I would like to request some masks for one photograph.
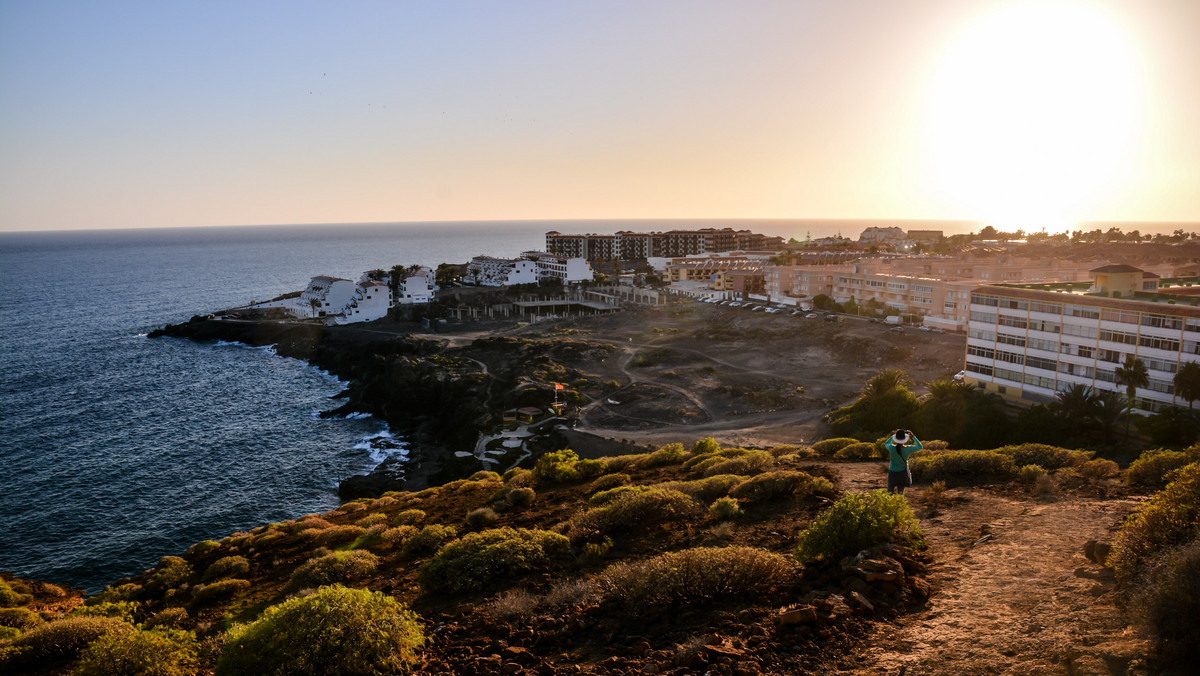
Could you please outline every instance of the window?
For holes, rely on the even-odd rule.
[[[999,325],[1023,329],[1027,328],[1027,322],[1025,318],[1000,315],[998,322]]]
[[[967,354],[970,355],[991,359],[995,357],[995,352],[992,348],[987,348],[970,345],[968,345]]]
[[[1055,381],[1054,378],[1047,377],[1026,373],[1024,376],[1023,382],[1028,385],[1054,390]]]
[[[1094,378],[1095,370],[1093,367],[1069,363],[1071,362],[1058,362],[1058,371],[1062,373],[1088,379]]]
[[[1066,305],[1064,308],[1065,313],[1072,316],[1093,319],[1098,319],[1100,316],[1100,312],[1094,308],[1076,305]]]
[[[1057,368],[1057,362],[1052,359],[1047,359],[1040,357],[1026,355],[1025,360],[1026,367],[1042,369],[1049,371],[1055,371]]]
[[[991,324],[997,324],[997,318],[995,314],[993,314],[982,312],[972,311],[970,315],[970,321],[975,322]]]
[[[1136,345],[1138,342],[1136,334],[1104,329],[1100,331],[1099,336],[1101,340],[1131,345]]]
[[[967,360],[965,370],[972,372],[990,376],[993,372],[993,367],[989,365],[980,364],[973,362]]]
[[[1172,317],[1163,315],[1149,314],[1142,314],[1142,325],[1146,326],[1178,330],[1183,328],[1183,319],[1179,317]]]
[[[1024,355],[1016,353],[998,350],[996,352],[996,359],[999,361],[1020,365],[1025,363],[1025,359]]]
[[[993,374],[995,378],[1011,381],[1017,383],[1023,382],[1023,374],[1018,371],[1000,368],[996,368]]]
[[[1073,324],[1065,324],[1062,328],[1062,334],[1064,335],[1095,339],[1099,333],[1096,327]]]
[[[1062,327],[1059,323],[1036,319],[1030,319],[1028,325],[1028,329],[1054,333],[1060,333]]]
[[[1021,310],[1023,311],[1028,309],[1028,304],[1026,300],[1006,299],[999,300],[999,307],[1008,309]]]
[[[1038,312],[1058,315],[1062,314],[1062,305],[1058,304],[1041,302],[1030,302],[1030,309],[1035,312]]]
[[[999,333],[997,337],[997,342],[1008,345],[1011,345],[1019,347],[1023,347],[1026,345],[1026,341],[1024,337],[1015,336],[1003,333]]]
[[[1144,347],[1166,350],[1174,352],[1179,351],[1180,345],[1180,341],[1172,339],[1154,337],[1145,335],[1140,337],[1138,344]]]
[[[992,331],[978,328],[972,328],[968,336],[985,341],[994,342],[996,337],[996,333]]]
[[[1147,369],[1171,373],[1177,373],[1178,364],[1172,360],[1163,360],[1146,357],[1142,357],[1143,361]]]
[[[1030,338],[1028,341],[1028,348],[1033,349],[1050,352],[1058,352],[1059,348],[1059,343],[1056,341],[1052,341]]]
[[[971,304],[990,306],[994,307],[998,305],[998,298],[995,296],[991,296],[979,294],[971,294]]]
[[[1102,320],[1121,323],[1139,324],[1139,313],[1118,310],[1104,309],[1101,316]]]

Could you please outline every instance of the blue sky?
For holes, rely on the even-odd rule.
[[[1200,4],[1189,0],[1008,2],[1004,0],[943,0],[542,2],[81,2],[8,0],[0,5],[0,230],[414,220],[632,218],[998,218],[1013,203],[1031,223],[1067,217],[1096,220],[1200,220]],[[948,74],[947,61],[976,59],[1032,41],[1024,26],[1038,24],[1063,40],[1038,58],[1097,50],[1082,63],[1127,74],[1076,92],[1085,133],[1057,150],[1052,170],[1023,183],[993,171],[1002,148],[1028,142],[1019,159],[1037,166],[1040,150],[1081,128],[1069,120],[1037,118],[1029,130],[986,118],[993,105],[957,108],[958,86],[989,99]],[[1017,86],[1002,90],[1024,110],[1071,110],[1074,100]],[[982,152],[954,152],[972,135],[1002,139]],[[1000,46],[986,53],[962,47],[962,35],[980,35]],[[1020,83],[1038,76],[1029,72],[993,73]],[[978,125],[956,127],[963,117],[979,117]]]

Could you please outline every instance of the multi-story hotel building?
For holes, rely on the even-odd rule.
[[[620,231],[613,235],[587,234],[563,234],[557,231],[546,232],[546,248],[549,252],[570,257],[582,257],[591,260],[637,260],[655,257],[681,257],[699,254],[743,250],[780,249],[783,245],[783,238],[758,234],[747,230],[735,230],[731,228],[704,228],[695,230],[674,230],[662,232],[639,233],[628,231]]]
[[[1076,384],[1124,393],[1125,387],[1116,383],[1116,371],[1129,357],[1140,359],[1148,369],[1149,385],[1136,391],[1135,408],[1143,412],[1154,412],[1175,403],[1173,378],[1182,363],[1200,360],[1200,297],[1191,292],[1200,287],[1200,277],[1161,279],[1156,275],[1128,265],[1110,265],[1091,270],[1093,282],[1036,284],[1000,284],[980,286],[971,291],[969,328],[965,360],[965,379],[1016,402],[1032,403],[1053,401],[1055,393]]]
[[[593,270],[584,258],[570,257],[534,251],[526,251],[518,258],[511,259],[486,256],[477,256],[468,263],[468,272],[463,281],[481,286],[506,286],[537,283],[545,279],[555,279],[564,284],[582,281],[591,281],[594,277]]]

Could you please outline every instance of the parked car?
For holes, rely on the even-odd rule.
[[[888,329],[888,330],[895,333],[903,333],[904,331],[903,327],[899,326],[894,326]]]
[[[953,376],[953,380],[960,382],[965,379],[965,371],[959,371]]]
[[[810,313],[806,315],[807,320],[808,319],[814,319],[818,317],[819,316],[815,313]]]

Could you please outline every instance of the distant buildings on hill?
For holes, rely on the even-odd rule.
[[[548,280],[553,280],[563,284],[592,281],[595,277],[591,266],[585,258],[568,256],[536,251],[525,251],[520,257],[512,259],[498,258],[484,255],[475,257],[468,263],[467,272],[463,279],[464,283],[482,286],[510,286],[522,284],[536,284]]]
[[[546,232],[546,251],[570,257],[581,257],[592,261],[603,260],[639,260],[678,257],[700,254],[756,249],[779,249],[783,247],[784,238],[759,234],[746,230],[735,230],[731,228],[704,228],[693,230],[673,230],[662,232],[644,232],[620,231],[612,235],[592,234],[563,234],[557,231]]]

